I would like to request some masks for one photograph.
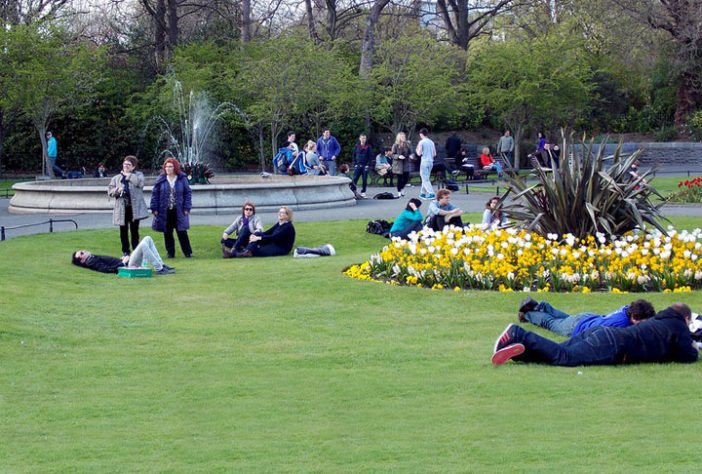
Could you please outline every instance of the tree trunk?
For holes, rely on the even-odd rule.
[[[307,21],[308,32],[310,39],[312,39],[316,45],[320,43],[320,39],[317,33],[314,20],[312,4],[311,0],[305,0],[305,4]]]
[[[509,127],[512,129],[514,142],[515,142],[514,153],[514,169],[517,173],[520,169],[520,163],[521,159],[520,148],[519,144],[520,144],[521,137],[523,133],[523,126],[520,126],[514,127]]]
[[[370,72],[373,62],[373,58],[375,50],[375,28],[382,12],[382,11],[389,2],[389,0],[377,0],[371,9],[367,18],[364,32],[359,72],[360,77],[366,78]]]
[[[337,17],[336,4],[336,0],[326,0],[327,12],[327,26],[326,28],[331,40],[330,43],[332,43],[336,37],[337,33],[336,28]]]
[[[178,0],[168,0],[168,36],[167,53],[169,57],[173,50],[178,44],[179,29],[178,22]]]
[[[246,43],[250,42],[251,38],[251,0],[242,0],[242,19],[240,27],[240,34],[242,43]]]
[[[155,10],[153,10],[154,44],[155,44],[155,55],[156,69],[161,72],[166,59],[166,53],[167,49],[166,42],[165,19],[166,11],[165,0],[157,0]],[[144,3],[149,3],[145,0],[144,0]]]
[[[266,160],[264,150],[264,126],[259,126],[258,134],[259,144],[259,152],[261,168],[261,171],[264,172],[266,171]]]

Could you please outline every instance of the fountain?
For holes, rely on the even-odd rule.
[[[193,195],[193,213],[238,213],[245,201],[256,202],[257,209],[263,211],[275,210],[282,205],[287,205],[297,210],[356,205],[356,201],[348,186],[349,178],[324,176],[292,176],[270,175],[266,173],[251,175],[225,175],[212,178],[198,179],[198,173],[193,173],[194,180],[199,182],[192,185]],[[14,194],[9,207],[10,213],[39,213],[70,214],[96,212],[112,212],[113,201],[107,199],[106,188],[110,178],[87,178],[83,179],[18,183],[13,186]],[[179,114],[180,140],[175,138],[173,130],[163,118],[155,118],[161,125],[169,148],[163,151],[159,156],[173,156],[185,166],[193,170],[205,163],[206,145],[216,123],[225,113],[233,111],[247,118],[233,103],[223,103],[212,109],[205,94],[190,92],[186,99],[179,81],[174,81],[175,104]],[[148,204],[155,177],[147,177],[144,192]],[[160,171],[160,164],[154,169]]]

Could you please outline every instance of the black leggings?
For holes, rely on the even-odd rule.
[[[131,250],[135,249],[138,245],[140,241],[139,234],[139,220],[133,220],[133,210],[132,206],[125,206],[125,224],[120,226],[120,237],[123,254],[130,254],[130,243],[129,234],[131,230]]]
[[[409,172],[404,172],[401,174],[396,174],[397,178],[397,191],[400,192],[404,189],[409,180]]]

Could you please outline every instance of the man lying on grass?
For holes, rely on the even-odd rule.
[[[146,236],[133,251],[131,255],[118,258],[100,255],[95,255],[86,250],[80,250],[73,253],[72,258],[72,263],[78,266],[105,273],[117,273],[119,267],[133,267],[140,266],[144,260],[148,261],[154,268],[156,274],[162,275],[175,273],[175,269],[164,264],[154,244],[153,240],[150,236]]]
[[[492,359],[492,364],[501,365],[510,359],[523,362],[537,362],[561,366],[598,365],[610,365],[645,362],[676,362],[691,363],[698,359],[698,346],[692,340],[688,326],[691,316],[691,309],[685,303],[675,303],[668,308],[658,313],[652,318],[624,328],[600,326],[588,329],[567,341],[559,344],[513,324],[508,325],[496,342]]]
[[[545,301],[538,302],[532,298],[526,298],[520,305],[518,316],[520,322],[529,322],[566,337],[575,336],[589,328],[600,326],[625,327],[636,324],[655,315],[655,310],[651,303],[643,299],[638,299],[611,312],[603,315],[587,312],[570,315],[553,307]]]

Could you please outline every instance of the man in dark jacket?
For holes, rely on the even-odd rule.
[[[698,359],[697,345],[692,341],[688,326],[691,315],[691,309],[684,303],[675,303],[668,308],[658,313],[654,317],[634,325],[623,328],[611,327],[599,327],[591,328],[560,344],[523,329],[511,323],[496,340],[492,363],[496,365],[501,365],[510,359],[526,362],[538,362],[561,366],[596,365],[610,365],[645,362],[676,362],[691,363]]]
[[[372,152],[372,148],[367,142],[367,138],[365,134],[361,134],[359,137],[359,142],[353,147],[352,156],[354,164],[354,172],[352,180],[353,184],[356,185],[359,177],[362,175],[362,186],[361,197],[366,198],[366,194],[368,174],[374,160]]]
[[[104,273],[118,273],[119,267],[134,267],[141,266],[144,260],[145,260],[153,266],[156,274],[170,274],[175,273],[175,269],[164,264],[156,248],[152,238],[146,235],[132,253],[133,254],[118,258],[101,255],[96,255],[86,250],[80,250],[73,253],[72,258],[72,264],[85,268]]]

